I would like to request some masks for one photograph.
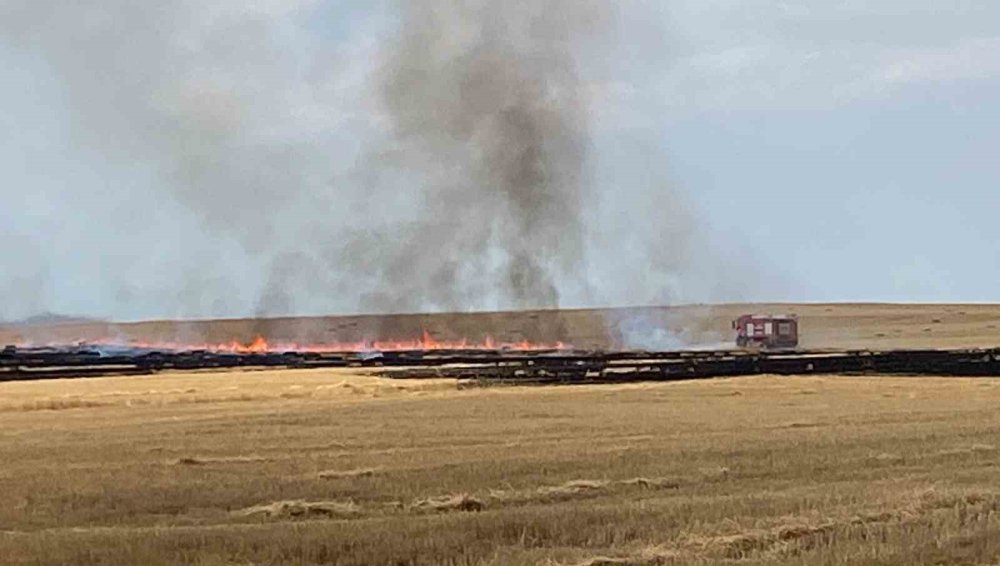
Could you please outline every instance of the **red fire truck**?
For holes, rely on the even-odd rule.
[[[798,318],[794,315],[744,315],[732,322],[733,328],[737,332],[736,344],[742,348],[758,348],[769,349],[792,348],[797,347],[799,342],[798,331]]]

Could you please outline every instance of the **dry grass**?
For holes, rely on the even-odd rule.
[[[484,502],[467,494],[456,495],[422,499],[416,502],[412,507],[416,509],[429,510],[439,512],[459,511],[472,512],[478,512],[484,510],[486,506]]]
[[[0,413],[50,411],[99,408],[176,408],[184,412],[183,405],[202,404],[247,404],[282,401],[315,401],[350,402],[383,397],[432,395],[457,390],[457,382],[446,380],[393,381],[372,377],[332,372],[303,372],[291,374],[279,371],[254,371],[241,373],[193,373],[130,378],[90,379],[52,381],[42,386],[32,382],[6,383],[0,395]]]
[[[0,328],[0,346],[23,341],[72,344],[82,340],[98,340],[113,336],[152,342],[184,341],[226,343],[235,339],[247,344],[262,335],[274,342],[310,343],[357,342],[372,338],[414,340],[427,332],[434,339],[484,341],[488,336],[502,342],[565,342],[580,348],[619,348],[618,323],[637,318],[654,327],[670,329],[695,344],[708,345],[731,341],[731,319],[752,311],[800,314],[805,348],[941,348],[994,347],[1000,343],[1000,305],[799,304],[732,305],[592,310],[561,310],[526,312],[359,316],[262,320],[258,319],[185,322],[164,321],[129,324],[83,323],[31,328]]]
[[[321,479],[329,479],[333,480],[340,479],[347,479],[373,476],[379,472],[379,470],[372,468],[360,468],[362,469],[344,470],[328,470],[320,472],[318,475]]]
[[[215,464],[235,464],[239,463],[248,464],[260,463],[268,461],[266,458],[255,456],[237,456],[233,457],[181,457],[174,461],[175,465],[190,466],[203,466]]]
[[[1000,558],[1000,489],[995,480],[1000,461],[1000,381],[987,380],[890,378],[754,378],[694,383],[460,390],[450,381],[399,383],[337,371],[198,374],[0,385],[0,485],[6,505],[0,507],[0,564],[609,564],[883,564],[990,563]]]
[[[235,512],[234,515],[240,517],[262,517],[272,519],[309,519],[320,518],[324,519],[353,517],[359,514],[358,506],[352,502],[308,502],[300,500],[296,501],[283,501],[251,507]]]

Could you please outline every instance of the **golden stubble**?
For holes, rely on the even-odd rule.
[[[609,386],[468,388],[449,380],[394,381],[343,370],[165,374],[152,377],[0,384],[0,482],[7,505],[0,508],[0,553],[10,563],[341,563],[648,564],[747,561],[751,563],[909,563],[939,560],[987,560],[998,551],[995,470],[1000,463],[1000,383],[989,379],[812,377],[763,377],[713,381]]]

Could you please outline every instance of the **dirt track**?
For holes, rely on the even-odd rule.
[[[247,344],[259,335],[275,342],[318,343],[357,342],[367,340],[413,340],[426,331],[433,339],[483,341],[488,336],[499,342],[563,342],[578,348],[615,348],[625,346],[623,328],[631,328],[633,334],[651,334],[665,328],[677,338],[676,342],[693,346],[728,345],[731,336],[730,321],[740,314],[753,312],[798,314],[801,318],[802,346],[806,348],[854,349],[1000,347],[1000,305],[902,305],[818,304],[814,305],[738,305],[492,313],[364,316],[184,322],[154,322],[123,324],[89,323],[35,327],[0,328],[0,344],[24,342],[63,343],[111,338],[157,342],[218,343],[236,340]]]

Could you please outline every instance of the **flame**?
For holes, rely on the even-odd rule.
[[[466,339],[451,341],[436,340],[426,329],[418,339],[393,341],[382,340],[317,344],[304,344],[292,342],[272,342],[261,335],[246,343],[236,340],[220,343],[187,343],[168,341],[153,341],[110,339],[91,340],[80,342],[73,346],[113,348],[124,348],[140,350],[181,352],[196,351],[237,354],[262,354],[290,352],[309,353],[399,352],[404,351],[444,351],[467,350],[494,351],[504,350],[521,351],[564,351],[572,348],[562,342],[548,343],[536,343],[525,340],[518,342],[501,342],[488,335],[481,343],[474,343]],[[22,348],[36,347],[40,344],[15,344]],[[65,347],[67,344],[46,344],[47,347]]]

